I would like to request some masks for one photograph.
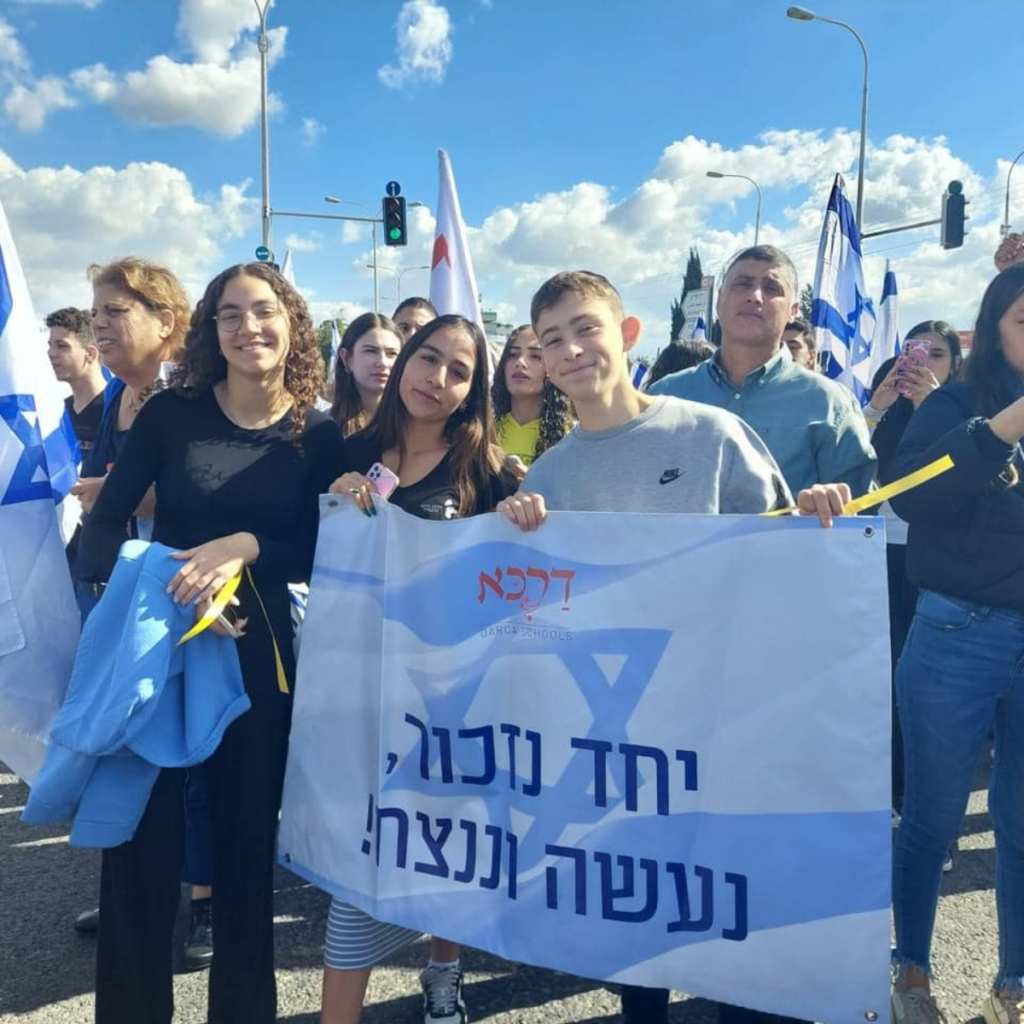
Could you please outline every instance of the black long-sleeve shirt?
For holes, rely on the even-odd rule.
[[[974,392],[968,383],[955,383],[932,393],[911,418],[882,482],[890,482],[949,454],[955,463],[954,468],[892,500],[896,513],[911,524],[907,551],[908,575],[914,584],[980,604],[1024,611],[1024,485],[1007,487],[1001,477],[1013,462],[1024,471],[1020,445],[1007,445],[993,434],[986,419],[975,415]]]
[[[340,428],[327,415],[308,408],[300,451],[293,442],[293,419],[290,413],[268,428],[249,430],[235,425],[222,411],[211,389],[194,398],[172,390],[153,396],[141,410],[85,524],[78,559],[77,578],[92,583],[108,579],[126,535],[125,524],[149,487],[155,483],[156,503],[153,540],[183,550],[229,534],[248,531],[257,538],[260,554],[250,569],[276,633],[287,637],[289,616],[286,584],[310,579],[319,521],[318,497],[341,472],[343,444]],[[253,608],[242,608],[240,614],[253,616]]]

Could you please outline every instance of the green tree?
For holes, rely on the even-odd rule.
[[[800,316],[811,323],[811,317],[813,298],[813,286],[808,282],[800,293]]]
[[[671,317],[670,340],[681,340],[684,324],[683,303],[689,291],[700,290],[703,274],[699,253],[696,248],[691,248],[689,254],[683,280],[680,298],[671,303]]]

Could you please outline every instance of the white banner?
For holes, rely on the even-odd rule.
[[[384,920],[431,932],[516,960],[601,979],[657,986],[831,1024],[859,1024],[888,1015],[890,866],[889,669],[884,534],[878,519],[847,518],[827,532],[815,520],[554,513],[538,532],[524,535],[494,514],[447,523],[419,521],[383,503],[378,518],[366,519],[342,499],[326,496],[300,660],[280,837],[280,859],[295,872]]]

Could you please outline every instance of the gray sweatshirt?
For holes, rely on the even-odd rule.
[[[521,490],[543,494],[548,510],[576,511],[726,514],[755,514],[792,504],[790,493],[773,458],[756,433],[734,414],[695,402],[660,396],[649,408],[623,426],[601,431],[584,431],[578,427],[531,465]]]

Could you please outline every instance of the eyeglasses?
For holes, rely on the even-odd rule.
[[[241,328],[243,322],[251,315],[259,326],[271,321],[281,313],[280,307],[268,305],[269,306],[257,306],[243,312],[235,309],[228,309],[212,317],[220,329],[227,333],[237,333]]]

